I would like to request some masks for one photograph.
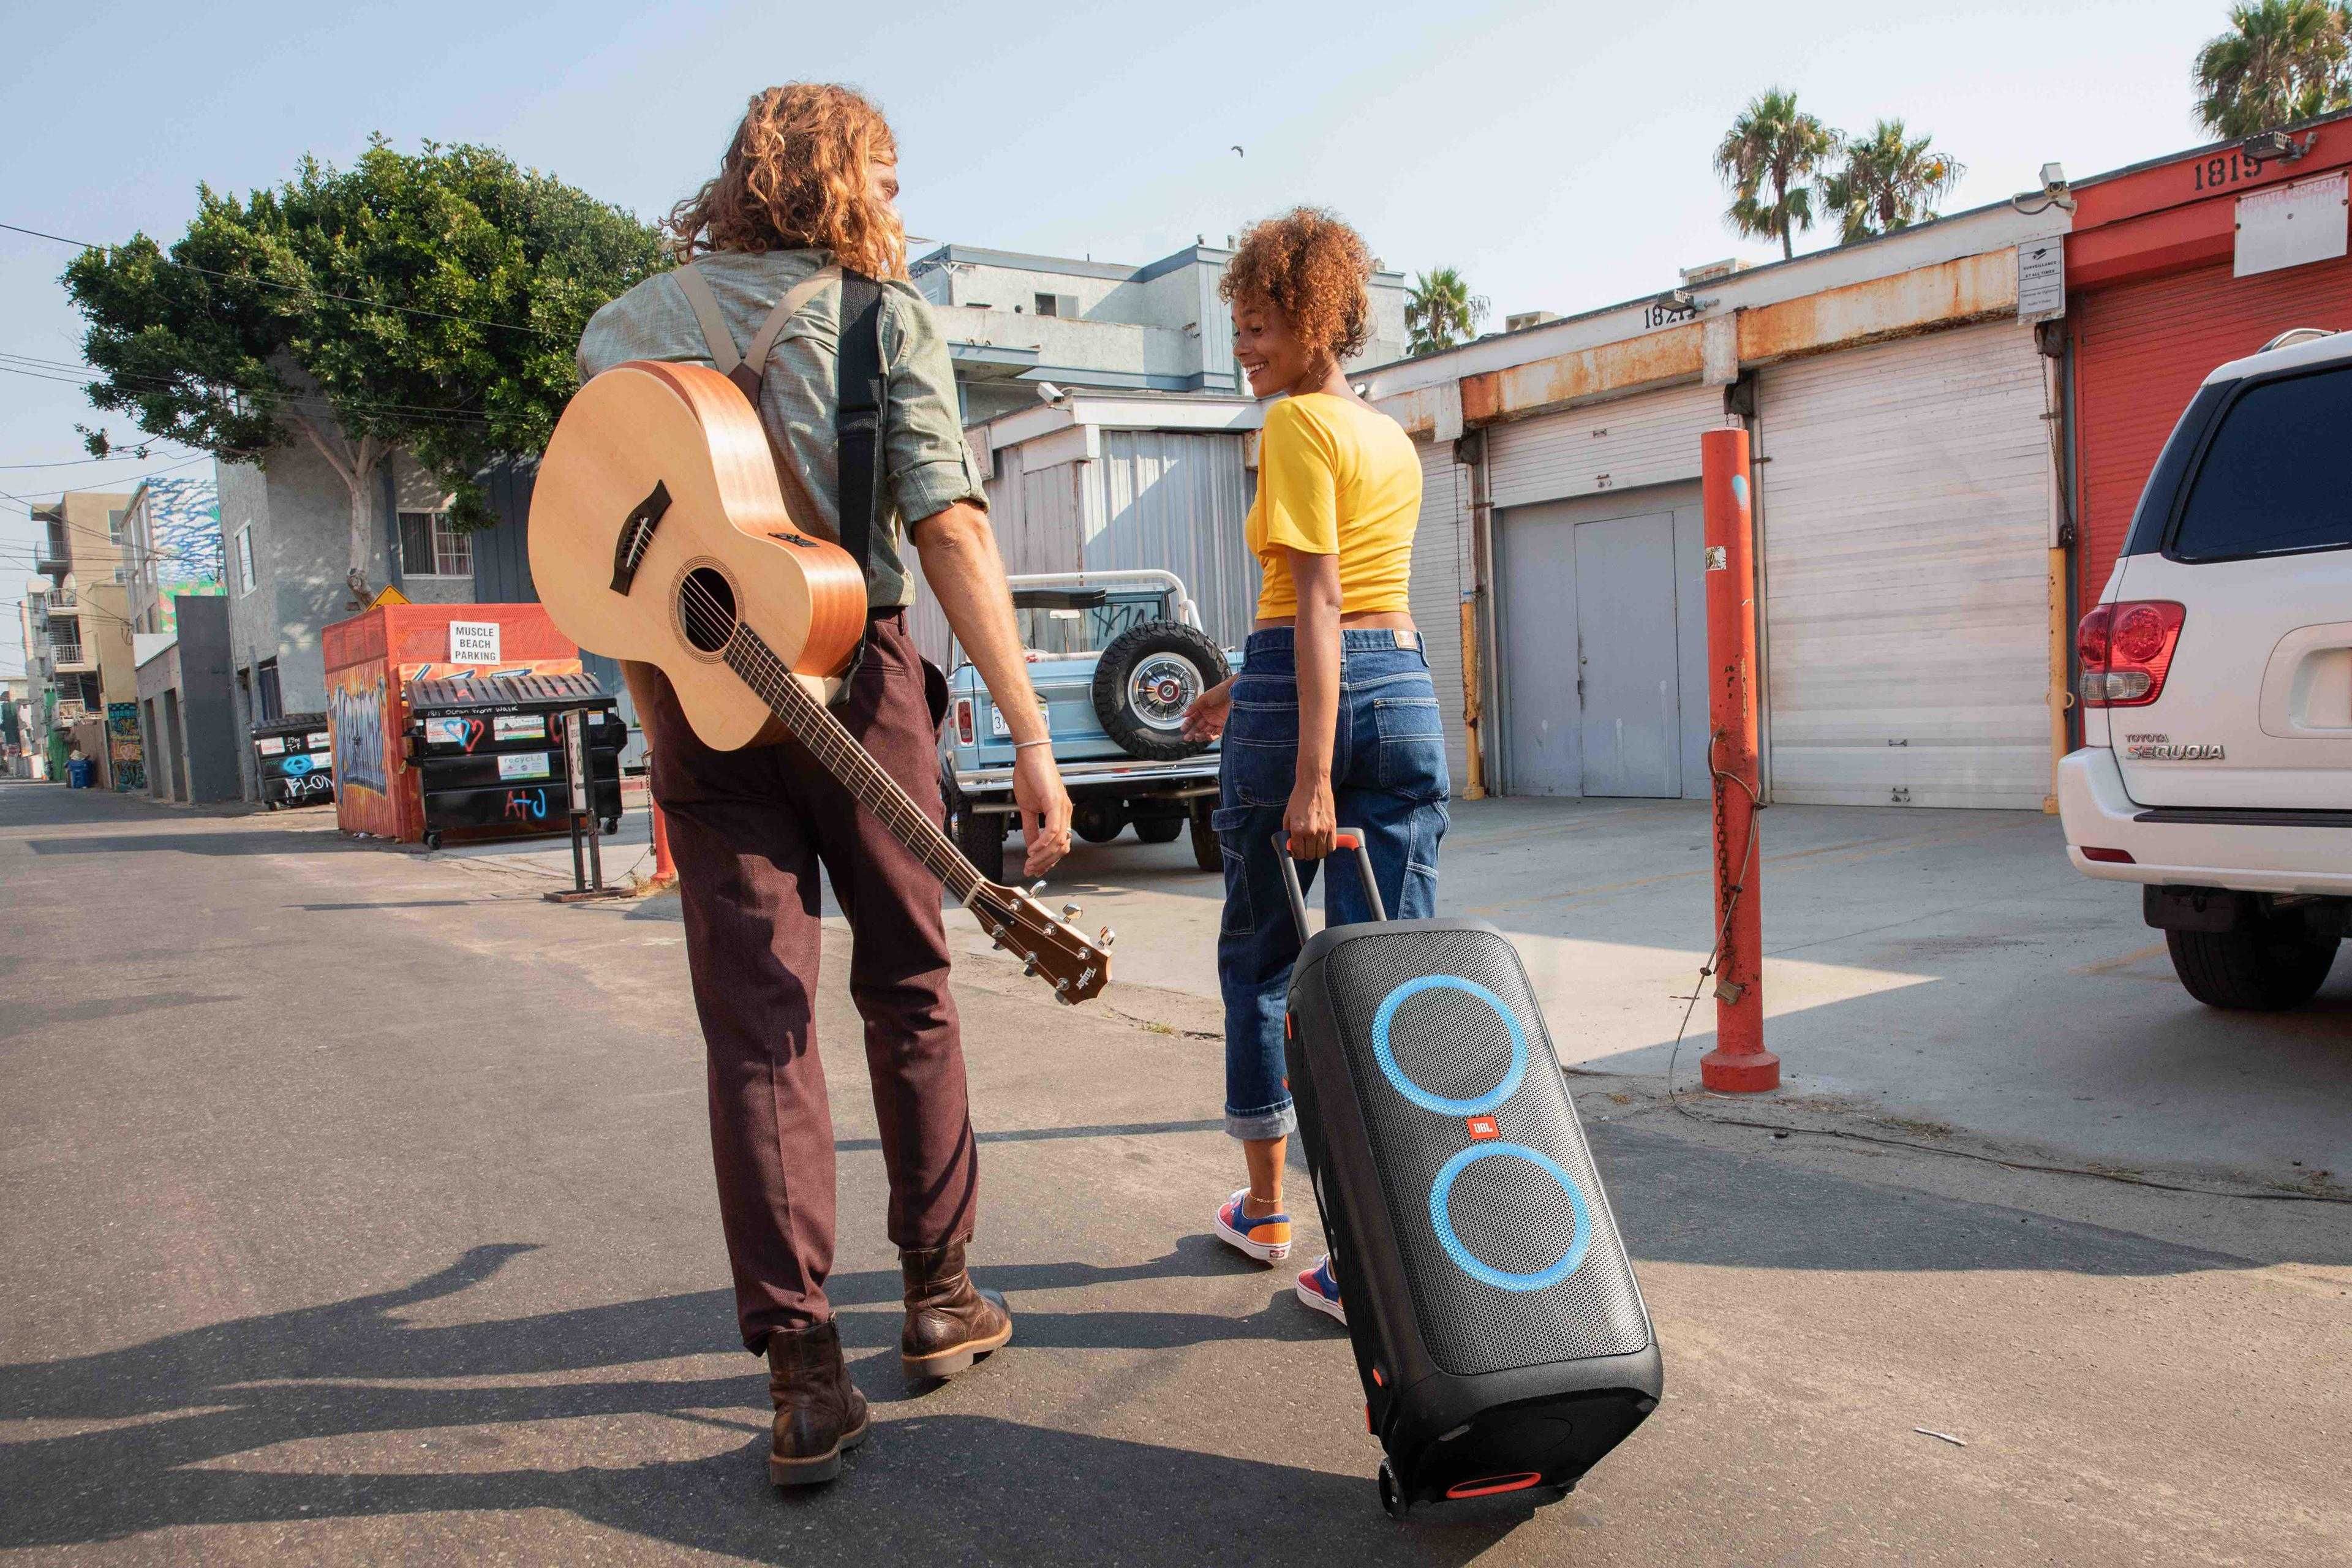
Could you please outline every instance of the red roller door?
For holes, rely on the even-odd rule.
[[[2239,279],[2229,262],[2097,289],[2068,301],[2075,344],[2081,602],[2093,604],[2105,588],[2144,484],[2167,436],[2204,377],[2219,364],[2253,352],[2279,332],[2299,325],[2352,330],[2352,260],[2336,260]]]

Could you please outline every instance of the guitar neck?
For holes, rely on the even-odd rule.
[[[765,702],[776,716],[862,804],[943,883],[960,903],[968,903],[985,882],[972,864],[823,704],[811,695],[787,667],[748,625],[739,624],[724,650],[727,663]]]

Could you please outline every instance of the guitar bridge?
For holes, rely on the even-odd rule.
[[[630,593],[635,573],[661,520],[672,501],[665,483],[657,481],[651,492],[632,510],[624,522],[616,538],[611,591],[625,597]]]

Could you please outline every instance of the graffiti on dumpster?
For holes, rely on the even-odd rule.
[[[548,816],[549,805],[545,788],[509,790],[505,799],[504,815],[508,819],[527,821],[542,820]]]
[[[380,676],[371,689],[337,688],[331,693],[334,775],[345,784],[383,794],[388,793],[383,731],[384,682]]]
[[[122,792],[145,789],[147,784],[138,706],[134,703],[108,703],[106,709],[106,731],[110,762],[115,788]]]

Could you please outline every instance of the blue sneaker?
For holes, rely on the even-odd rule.
[[[1229,1245],[1262,1263],[1277,1263],[1288,1258],[1292,1243],[1290,1215],[1280,1212],[1266,1215],[1246,1215],[1244,1207],[1247,1188],[1234,1193],[1216,1213],[1215,1233]]]
[[[1298,1275],[1295,1288],[1296,1296],[1304,1304],[1336,1320],[1344,1326],[1348,1321],[1328,1256],[1325,1255],[1314,1268]]]

